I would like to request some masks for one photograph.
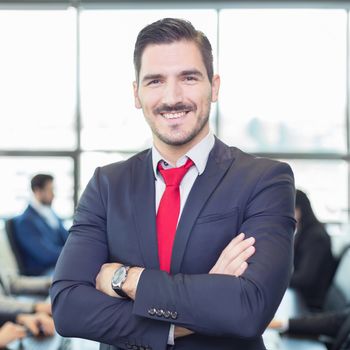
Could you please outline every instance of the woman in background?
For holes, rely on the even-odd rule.
[[[306,194],[300,190],[296,190],[296,202],[295,215],[297,222],[297,230],[295,235],[294,252],[294,271],[290,283],[290,287],[298,291],[303,297],[308,307],[312,309],[321,309],[328,289],[331,283],[336,267],[336,261],[332,255],[330,238],[323,225],[316,217],[312,209],[311,204]]]

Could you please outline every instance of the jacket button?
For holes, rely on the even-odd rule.
[[[161,309],[157,309],[156,314],[158,317],[162,317],[164,313],[165,312]]]
[[[163,315],[165,318],[169,318],[171,314],[170,311],[166,310],[166,312],[165,310]]]
[[[176,318],[177,320],[178,315],[179,314],[175,311],[173,312],[171,312],[171,318],[175,320]]]
[[[156,314],[157,310],[155,308],[151,308],[148,310],[148,314],[152,316],[154,316]]]

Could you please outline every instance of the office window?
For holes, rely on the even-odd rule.
[[[346,55],[347,15],[345,10],[305,10],[301,9],[281,10],[221,10],[220,15],[220,25],[219,34],[220,38],[219,65],[222,78],[222,87],[220,99],[220,134],[226,142],[235,144],[248,151],[257,152],[336,152],[341,153],[346,151],[346,134],[345,130],[346,110]]]
[[[109,153],[97,152],[83,152],[81,156],[81,175],[80,179],[81,189],[80,193],[84,190],[89,181],[93,175],[96,168],[112,163],[124,160],[130,157],[132,154]]]
[[[22,11],[0,10],[0,45],[1,49],[0,60],[0,114],[1,118],[0,139],[0,148],[11,149],[73,149],[76,145],[76,138],[74,132],[74,124],[76,96],[75,91],[76,62],[75,11],[71,10],[40,10]]]
[[[348,166],[345,161],[335,160],[287,160],[286,162],[291,165],[294,172],[296,188],[303,190],[309,197],[315,213],[319,220],[323,222],[334,222],[336,223],[348,221],[348,212],[347,193],[348,187],[347,180]]]
[[[53,203],[53,208],[60,217],[64,219],[68,219],[72,217],[74,208],[73,203],[73,196],[74,192],[73,185],[73,159],[66,157],[0,157],[1,178],[0,185],[1,200],[0,201],[0,218],[8,218],[19,214],[25,209],[32,194],[30,186],[30,181],[33,176],[39,173],[46,173],[54,176],[55,196]]]
[[[137,34],[145,25],[165,16],[180,17],[188,19],[197,27],[207,34],[213,45],[214,53],[216,52],[216,40],[217,20],[216,11],[212,10],[86,10],[81,13],[81,84],[82,110],[82,148],[86,150],[138,150],[148,147],[151,143],[151,134],[140,110],[135,109],[133,97],[132,83],[134,79],[133,56],[133,50]]]

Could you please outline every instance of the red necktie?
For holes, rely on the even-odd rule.
[[[192,165],[195,163],[189,158],[183,166],[177,168],[163,169],[160,163],[158,163],[158,170],[161,174],[164,180],[166,187],[159,205],[156,220],[157,230],[158,248],[160,269],[167,272],[170,272],[170,267],[172,251],[176,230],[180,209],[180,197],[179,186],[184,176]]]

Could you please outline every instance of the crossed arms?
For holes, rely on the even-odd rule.
[[[182,274],[170,275],[162,271],[149,269],[143,270],[137,286],[135,282],[141,270],[134,269],[135,275],[126,291],[135,300],[125,300],[109,296],[107,291],[110,281],[109,276],[101,279],[100,290],[96,289],[96,277],[99,273],[102,265],[110,260],[107,236],[106,203],[108,188],[107,181],[97,172],[83,195],[77,214],[77,218],[57,266],[55,278],[52,288],[53,312],[57,329],[62,335],[80,337],[124,347],[126,341],[134,340],[149,344],[155,349],[164,349],[167,343],[170,324],[188,329],[198,334],[210,336],[243,337],[255,337],[261,334],[275,312],[289,281],[292,259],[292,239],[294,227],[293,213],[294,185],[289,167],[279,164],[267,171],[259,180],[245,210],[245,217],[239,230],[255,238],[256,252],[250,257],[249,266],[240,277],[233,264],[235,255],[225,254],[232,250],[228,247],[208,274]],[[176,311],[178,315],[177,319],[166,319],[153,316],[148,313],[149,309],[156,306]],[[108,285],[105,290],[102,286],[104,279]],[[243,271],[245,264],[236,263]],[[116,265],[112,265],[109,270],[114,272]]]

